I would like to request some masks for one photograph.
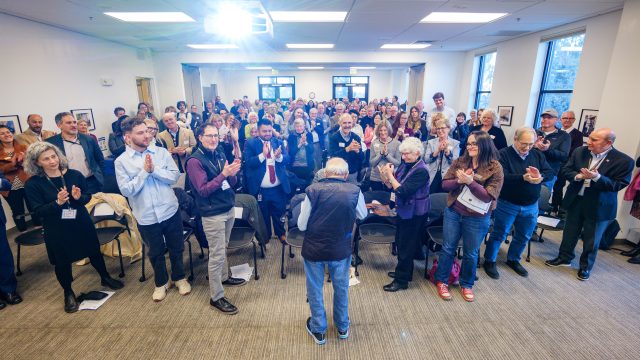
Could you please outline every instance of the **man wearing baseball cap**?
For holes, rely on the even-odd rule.
[[[534,146],[545,155],[547,162],[551,167],[553,171],[553,176],[544,180],[542,185],[547,187],[551,192],[561,166],[567,161],[571,145],[571,137],[564,131],[557,128],[556,126],[558,119],[558,112],[552,108],[548,108],[543,111],[541,115],[540,127],[537,131],[538,138]]]

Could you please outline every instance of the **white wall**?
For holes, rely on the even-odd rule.
[[[92,108],[97,127],[95,132],[96,136],[107,136],[110,131],[110,124],[114,120],[113,107],[122,106],[133,112],[138,101],[136,82],[136,76],[153,77],[153,64],[149,59],[139,60],[136,54],[136,49],[25,20],[16,17],[0,14],[0,47],[3,51],[0,57],[0,78],[3,84],[0,88],[1,115],[19,114],[23,129],[26,129],[26,116],[31,113],[42,114],[44,121],[44,129],[55,129],[54,115],[59,112],[82,108]],[[113,86],[107,87],[101,86],[99,81],[102,76],[113,79]],[[13,227],[9,209],[5,205],[5,212],[8,216],[7,228]]]
[[[430,105],[433,92],[441,91],[448,95],[457,93],[457,87],[460,82],[460,71],[464,62],[464,53],[460,52],[439,53],[417,52],[381,52],[292,51],[288,52],[259,54],[228,51],[204,51],[200,52],[165,52],[153,53],[154,68],[162,70],[155,72],[161,105],[174,103],[185,95],[180,64],[205,64],[244,63],[248,64],[265,63],[286,63],[299,65],[325,63],[426,63],[424,96]],[[224,101],[246,94],[251,98],[257,98],[257,75],[271,75],[270,71],[258,71],[250,70],[234,72],[234,78],[227,81],[228,73],[208,69],[202,72],[203,87],[212,83],[209,79],[221,79],[232,87],[228,91],[219,85],[218,90]],[[403,69],[391,70],[387,76],[384,70],[359,70],[358,75],[371,75],[370,98],[389,96],[396,94],[403,100],[407,98],[408,82],[407,72]],[[307,99],[309,91],[315,91],[317,99],[329,99],[332,95],[330,76],[337,74],[327,70],[315,71],[280,71],[279,75],[296,75],[296,95]],[[458,107],[456,97],[446,98],[450,106]]]
[[[490,103],[490,107],[505,106],[514,106],[514,117],[512,126],[503,128],[509,140],[518,127],[533,124],[540,83],[540,69],[544,64],[544,58],[539,51],[541,39],[558,34],[579,30],[585,30],[585,41],[576,80],[571,106],[579,117],[581,108],[598,109],[621,14],[621,10],[541,32],[527,35],[516,39],[495,44],[489,47],[477,49],[466,53],[462,73],[461,82],[458,87],[458,103],[469,106],[469,90],[475,77],[473,71],[474,56],[497,50],[496,64]]]
[[[251,100],[259,98],[257,76],[272,76],[271,70],[230,70],[220,71],[216,66],[202,66],[200,71],[203,86],[217,83],[219,94],[225,102],[229,102],[246,94]],[[315,100],[327,100],[333,97],[332,76],[351,76],[349,70],[303,70],[279,71],[278,76],[295,76],[296,86],[296,97],[308,99],[309,93],[313,91],[316,95]],[[359,70],[356,76],[369,76],[369,101],[375,98],[390,97],[396,93],[402,100],[406,99],[407,93],[407,83],[403,79],[404,70]]]

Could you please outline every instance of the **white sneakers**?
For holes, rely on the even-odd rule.
[[[160,287],[156,287],[153,293],[152,297],[153,301],[158,302],[162,301],[166,296],[167,290],[172,287],[173,283],[171,281],[166,284]],[[182,279],[175,282],[175,286],[176,286],[180,295],[184,296],[190,294],[191,290],[191,286],[186,279]]]
[[[166,297],[166,293],[168,288],[168,283],[159,287],[155,287],[152,297],[155,302],[157,302],[161,301]]]
[[[183,296],[188,295],[191,291],[191,286],[187,280],[186,279],[182,279],[175,282],[176,287],[178,288],[179,294]]]

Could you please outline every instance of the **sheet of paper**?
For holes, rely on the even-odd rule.
[[[234,207],[234,215],[236,219],[242,219],[243,212],[243,208],[241,207]]]
[[[250,267],[248,263],[244,263],[244,264],[233,266],[229,269],[231,269],[232,277],[237,278],[244,279],[245,281],[249,281],[253,273],[253,267]]]
[[[357,277],[353,277],[349,279],[349,287],[359,284],[360,282]]]
[[[100,300],[84,300],[79,306],[79,310],[96,310],[106,302],[115,292],[111,291],[101,291],[109,295],[104,298]]]
[[[115,214],[113,209],[109,204],[105,203],[100,203],[95,206],[94,211],[94,215],[97,216],[107,216]]]
[[[537,218],[538,223],[549,226],[554,227],[556,227],[560,221],[560,219],[552,218],[544,216],[538,216],[538,220]]]

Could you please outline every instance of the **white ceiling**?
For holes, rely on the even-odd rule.
[[[241,42],[241,51],[288,51],[284,43],[336,43],[335,49],[330,51],[385,51],[378,48],[385,43],[412,43],[416,41],[433,41],[433,46],[422,51],[465,51],[489,45],[531,32],[539,31],[623,8],[624,0],[425,0],[417,1],[395,0],[262,0],[265,10],[348,11],[346,23],[274,23],[273,37],[266,35],[254,36]],[[184,44],[229,42],[203,31],[203,17],[213,11],[223,0],[0,0],[0,12],[139,48],[149,48],[155,51],[203,51],[188,49]],[[104,15],[105,11],[183,11],[195,19],[195,23],[152,24],[148,23],[125,23]],[[488,24],[423,24],[418,22],[432,11],[483,12],[506,12],[511,15]]]

